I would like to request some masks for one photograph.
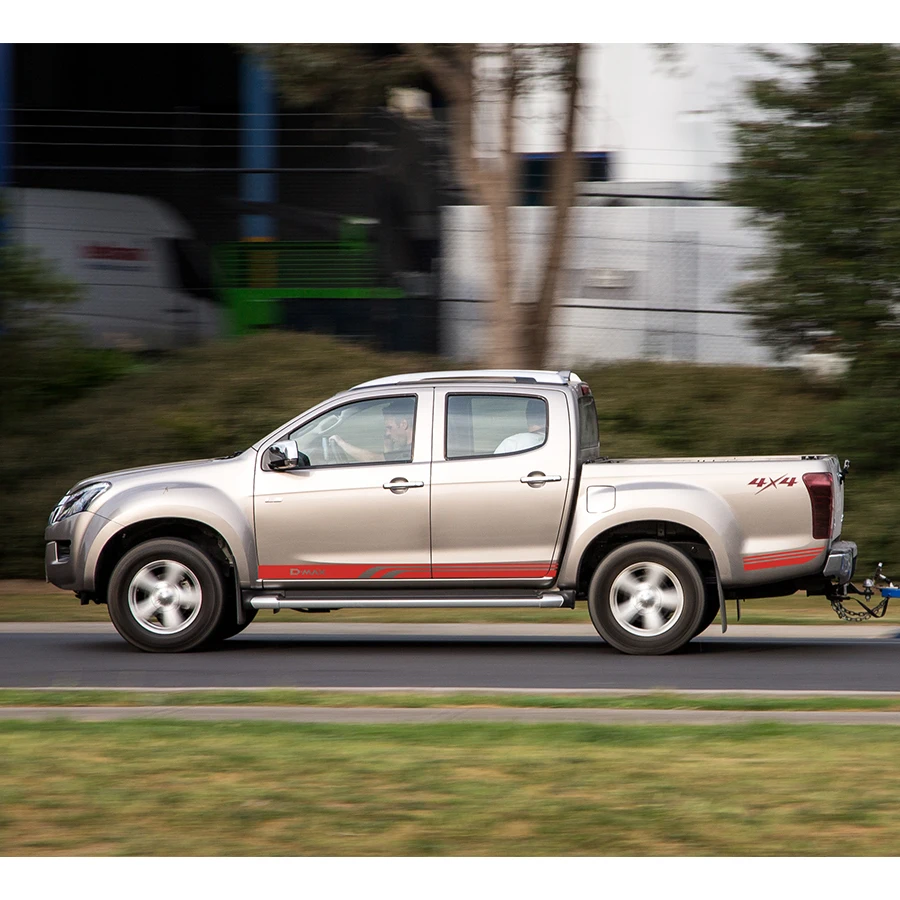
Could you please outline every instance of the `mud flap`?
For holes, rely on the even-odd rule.
[[[723,634],[727,631],[727,623],[725,599],[718,568],[716,561],[713,558],[713,563],[715,568],[716,582],[719,600],[720,615]]]

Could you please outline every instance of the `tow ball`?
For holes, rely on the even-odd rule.
[[[837,586],[837,592],[829,594],[828,598],[833,609],[840,619],[847,621],[862,621],[874,618],[882,618],[886,613],[890,599],[900,598],[900,587],[895,586],[892,579],[883,574],[883,564],[878,562],[873,578],[864,578],[862,591],[852,583]],[[861,610],[848,609],[843,601],[851,599],[860,606]],[[872,599],[877,590],[883,599],[876,605],[872,606]]]

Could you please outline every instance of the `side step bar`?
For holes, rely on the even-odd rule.
[[[476,597],[468,596],[456,598],[445,594],[441,597],[430,597],[424,596],[413,599],[393,599],[385,597],[374,599],[357,599],[346,595],[324,598],[320,595],[316,597],[286,596],[282,594],[262,594],[249,597],[249,606],[257,610],[266,609],[276,610],[283,609],[310,610],[396,608],[556,608],[574,607],[574,599],[570,592],[549,591],[538,595],[533,594],[520,597]]]

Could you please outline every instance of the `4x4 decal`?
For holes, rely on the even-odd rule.
[[[785,475],[772,479],[763,477],[755,478],[747,484],[751,486],[759,486],[757,494],[765,490],[770,487],[774,487],[776,490],[779,485],[790,487],[794,486],[797,481],[797,477],[789,477]]]

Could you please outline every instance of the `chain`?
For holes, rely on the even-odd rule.
[[[864,621],[873,618],[881,618],[886,614],[889,598],[885,598],[877,606],[872,609],[864,606],[860,601],[856,601],[864,608],[864,611],[859,611],[847,609],[839,598],[831,597],[830,601],[832,608],[840,619],[847,621]]]

